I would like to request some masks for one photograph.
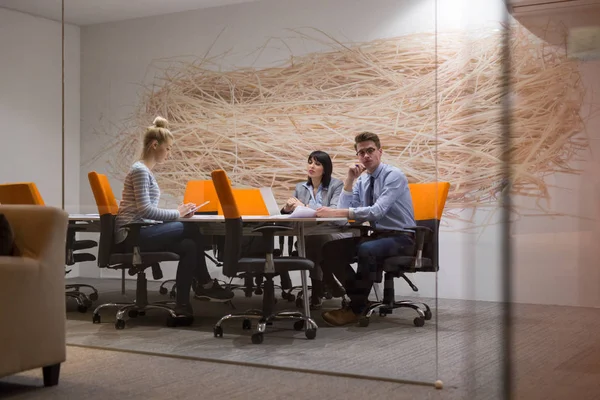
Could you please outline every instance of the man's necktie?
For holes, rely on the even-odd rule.
[[[374,184],[375,180],[374,176],[370,176],[369,189],[368,187],[367,194],[367,206],[372,206],[374,203]]]
[[[374,176],[370,175],[369,187],[367,191],[367,206],[371,206],[374,205],[374,188],[375,180]],[[375,229],[376,225],[375,221],[369,221],[369,225],[374,229]]]

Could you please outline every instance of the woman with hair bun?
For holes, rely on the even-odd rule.
[[[184,317],[191,321],[193,317],[193,309],[190,302],[190,290],[195,279],[195,297],[209,299],[215,301],[229,301],[234,294],[220,286],[216,280],[212,280],[208,272],[205,260],[203,238],[195,224],[181,222],[177,219],[193,216],[194,203],[181,204],[177,209],[167,209],[159,208],[160,189],[151,169],[168,159],[175,138],[167,128],[167,120],[158,116],[146,130],[140,159],[132,165],[125,179],[121,202],[115,224],[115,241],[118,248],[125,252],[130,252],[134,245],[128,239],[128,230],[124,225],[145,220],[162,221],[166,223],[143,227],[140,232],[139,243],[141,251],[159,251],[174,252],[180,256],[176,276],[177,293],[175,311],[178,316]]]

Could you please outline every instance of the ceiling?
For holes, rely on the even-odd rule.
[[[146,17],[212,7],[249,2],[258,0],[64,0],[65,6],[65,23],[80,25],[87,25]],[[6,8],[54,20],[61,21],[61,0],[0,0],[0,7]]]

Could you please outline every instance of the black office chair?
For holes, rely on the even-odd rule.
[[[295,302],[297,308],[302,308],[304,307],[303,303],[304,293],[301,286],[293,286],[288,273],[280,277],[282,282],[282,298],[286,299],[291,302]],[[279,249],[275,249],[277,255],[284,254],[284,250],[287,250],[287,254],[291,256],[298,256],[298,252],[295,248],[294,236],[279,236]],[[325,285],[322,298],[328,300],[335,298],[334,292],[327,286]],[[312,286],[308,285],[308,290],[312,293]],[[336,296],[342,298],[346,297],[344,295],[340,296]],[[293,294],[296,290],[297,294]],[[287,246],[286,243],[286,237],[287,239]]]
[[[262,310],[251,310],[238,314],[230,314],[221,318],[214,326],[214,337],[223,337],[222,322],[231,319],[243,319],[242,328],[248,330],[252,329],[251,320],[258,320],[257,329],[251,338],[253,343],[258,344],[263,342],[263,336],[267,326],[278,320],[295,320],[294,329],[299,330],[305,329],[305,336],[309,339],[315,339],[318,327],[310,317],[309,310],[304,313],[294,311],[274,313],[275,289],[273,278],[283,272],[309,270],[314,267],[314,263],[308,259],[297,257],[282,257],[274,258],[273,253],[274,233],[292,229],[293,228],[273,223],[262,224],[254,228],[252,232],[262,234],[266,249],[265,257],[242,257],[243,222],[233,195],[232,189],[226,174],[223,170],[212,171],[212,177],[225,217],[225,237],[223,257],[223,274],[229,277],[237,277],[241,274],[264,277]],[[265,271],[270,268],[270,272]]]
[[[438,234],[440,222],[450,185],[446,182],[409,184],[417,226],[412,228],[415,232],[415,246],[413,254],[390,257],[385,260],[383,268],[384,282],[383,300],[371,303],[359,321],[359,326],[368,326],[371,315],[377,310],[382,317],[392,313],[395,308],[410,308],[416,311],[418,315],[413,321],[414,325],[418,327],[424,326],[425,321],[432,319],[432,312],[428,304],[410,300],[395,301],[394,279],[401,278],[407,282],[413,291],[417,292],[418,288],[413,283],[405,274],[409,273],[434,272],[439,271],[438,254]]]
[[[66,265],[69,266],[86,261],[95,261],[96,257],[90,253],[79,251],[91,249],[97,247],[98,243],[93,240],[76,240],[76,236],[77,232],[86,231],[86,223],[76,223],[69,223],[67,234],[66,249]],[[74,299],[77,303],[79,312],[84,313],[91,307],[94,301],[98,300],[98,290],[93,286],[88,284],[70,283],[65,285],[66,292],[65,293],[66,297]],[[83,287],[92,291],[88,294],[82,291]],[[66,270],[65,275],[72,271]]]
[[[98,250],[98,264],[99,268],[123,269],[129,270],[129,274],[137,276],[135,301],[127,303],[107,303],[97,306],[93,313],[93,323],[101,323],[101,318],[99,313],[101,309],[109,307],[118,307],[115,324],[116,329],[124,329],[125,325],[124,315],[127,314],[131,318],[145,315],[146,311],[152,309],[164,310],[168,312],[167,326],[189,325],[191,320],[177,316],[174,311],[169,305],[174,303],[167,301],[148,303],[146,269],[151,267],[154,280],[162,280],[162,271],[159,263],[167,261],[179,261],[179,255],[169,252],[141,252],[138,245],[134,245],[131,253],[120,253],[115,250],[114,236],[115,222],[118,207],[106,175],[90,172],[88,175],[94,196],[98,206],[100,217],[100,238]],[[140,230],[144,226],[154,225],[154,223],[139,222],[125,225],[129,229],[128,238],[134,244],[138,243]]]

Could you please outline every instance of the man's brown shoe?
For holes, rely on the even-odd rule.
[[[326,323],[332,326],[341,326],[358,322],[360,315],[355,313],[349,308],[344,308],[325,312],[321,315]]]

